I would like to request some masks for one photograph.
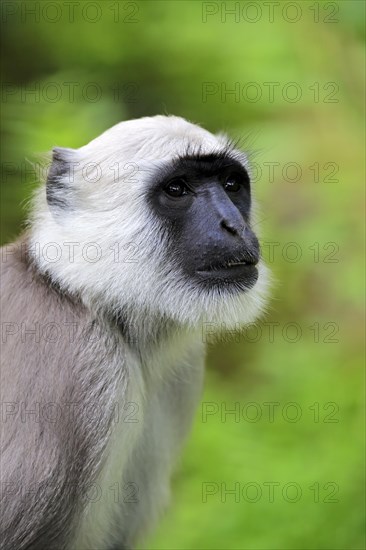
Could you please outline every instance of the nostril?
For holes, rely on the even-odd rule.
[[[244,229],[244,227],[240,226],[240,227],[236,224],[229,221],[225,219],[223,219],[220,224],[222,229],[226,230],[228,232],[233,235],[241,235]]]

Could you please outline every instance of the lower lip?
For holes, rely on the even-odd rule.
[[[256,266],[252,264],[242,264],[218,269],[206,270],[201,270],[196,273],[202,278],[215,280],[221,282],[233,282],[244,281],[244,282],[248,280],[252,281],[257,279],[258,275],[258,271]]]

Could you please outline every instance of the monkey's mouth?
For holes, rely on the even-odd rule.
[[[256,265],[258,262],[258,258],[248,258],[238,260],[230,260],[216,264],[197,270],[197,275],[207,280],[212,280],[213,282],[224,283],[233,283],[242,282],[247,284],[247,286],[253,286],[257,280],[258,276],[258,271]]]

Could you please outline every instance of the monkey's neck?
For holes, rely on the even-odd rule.
[[[158,314],[153,315],[151,312],[141,312],[135,315],[126,308],[113,317],[109,316],[110,322],[116,326],[122,336],[125,343],[138,351],[142,349],[146,352],[146,350],[154,350],[167,343],[176,339],[178,335],[185,336],[195,333],[191,328],[181,325],[172,319]]]
[[[117,330],[126,345],[135,350],[138,354],[156,350],[170,342],[197,333],[193,329],[179,323],[173,319],[156,312],[138,310],[135,306],[118,304],[115,308],[113,304],[104,304],[103,297],[91,297],[87,299],[78,293],[71,293],[68,288],[52,278],[50,274],[42,272],[29,250],[29,236],[26,232],[17,243],[17,252],[21,261],[25,262],[32,271],[34,277],[57,294],[61,302],[67,300],[89,311],[91,319],[99,321],[105,329]]]

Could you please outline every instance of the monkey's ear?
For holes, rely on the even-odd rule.
[[[50,208],[65,209],[71,207],[70,198],[72,186],[74,179],[74,170],[76,163],[76,151],[72,149],[56,147],[52,149],[52,163],[49,169],[46,184],[46,196],[48,204]]]

